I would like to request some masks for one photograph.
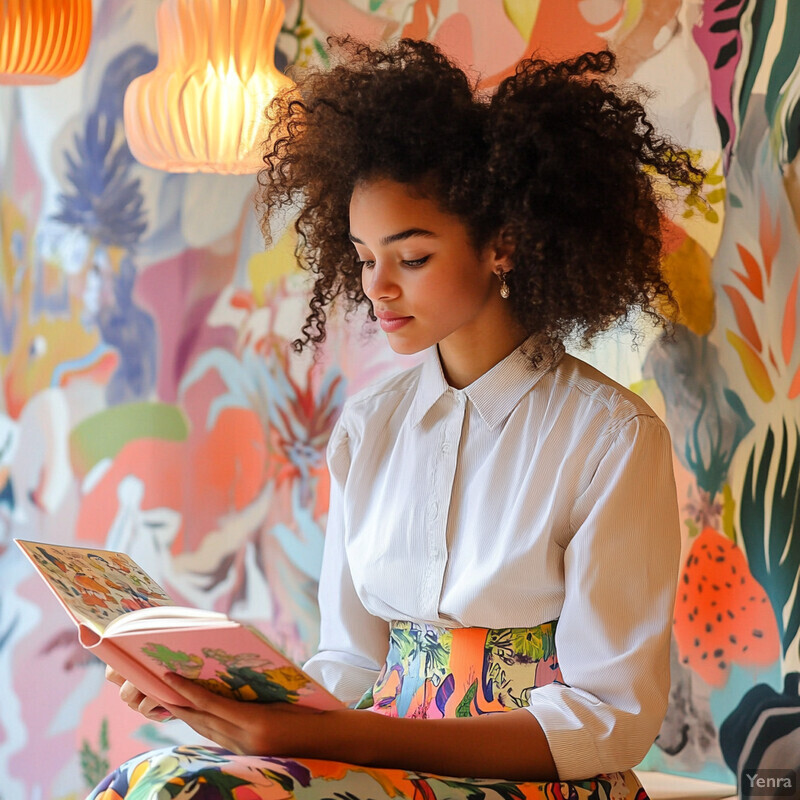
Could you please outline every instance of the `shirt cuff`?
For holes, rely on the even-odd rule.
[[[569,706],[562,698],[543,696],[541,691],[546,687],[541,687],[531,692],[531,701],[527,709],[537,720],[542,728],[548,742],[560,781],[577,780],[593,778],[604,771],[595,740],[597,735]]]
[[[365,692],[373,686],[379,674],[379,670],[364,667],[335,659],[324,653],[319,653],[306,662],[303,668],[305,672],[340,700],[349,706],[355,705],[363,696]]]

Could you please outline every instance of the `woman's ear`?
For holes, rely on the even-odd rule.
[[[493,257],[495,265],[494,270],[497,273],[505,273],[513,270],[513,262],[512,257],[515,250],[515,246],[509,231],[505,229],[501,229],[495,237],[492,247]]]

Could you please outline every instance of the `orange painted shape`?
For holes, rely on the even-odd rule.
[[[751,574],[743,551],[721,533],[708,526],[693,542],[680,577],[676,600],[674,632],[681,661],[690,667],[712,686],[721,688],[727,681],[732,663],[761,667],[770,666],[780,655],[780,640],[775,614],[763,588]]]
[[[614,27],[624,15],[624,8],[611,18],[598,25],[589,23],[582,14],[577,2],[561,0],[541,0],[532,30],[522,58],[541,57],[552,60],[559,60],[574,57],[589,51],[599,51],[608,48],[607,40],[602,36]],[[506,68],[481,80],[479,84],[481,88],[489,88],[497,85],[505,78],[514,74],[518,61],[514,61]]]
[[[66,370],[60,375],[59,384],[62,388],[67,386],[73,381],[77,379],[91,380],[96,383],[104,386],[108,384],[119,363],[119,357],[117,353],[113,351],[108,351],[101,356],[95,363],[86,367],[73,370]]]
[[[786,366],[790,362],[797,331],[797,308],[798,280],[800,277],[800,268],[798,268],[788,294],[785,306],[781,331],[781,343],[783,359]]]
[[[195,502],[204,507],[209,504],[212,514],[219,515],[242,509],[253,500],[264,484],[266,452],[263,427],[256,413],[249,409],[231,407],[221,411],[212,430],[192,448],[192,485]]]
[[[185,512],[184,498],[185,494],[183,476],[187,461],[186,443],[154,439],[138,439],[127,443],[114,459],[114,463],[90,492],[85,495],[80,507],[76,528],[78,541],[103,544],[119,510],[118,485],[125,476],[132,475],[141,479],[145,485],[145,493],[142,503],[142,509],[165,508]]]
[[[798,368],[793,377],[788,393],[788,399],[794,399],[800,395],[800,368]]]
[[[745,338],[752,346],[756,350],[761,352],[762,348],[762,343],[755,322],[748,306],[742,294],[734,287],[727,285],[723,285],[723,289],[728,296],[731,302],[739,329]]]
[[[762,191],[760,204],[759,225],[759,242],[762,253],[767,283],[771,280],[772,265],[780,244],[781,233],[780,222],[780,218],[777,219],[773,230],[769,206],[766,199],[766,195]]]
[[[438,19],[440,0],[418,0],[414,4],[412,14],[412,20],[404,27],[402,37],[420,39],[426,39],[430,31],[431,19]]]
[[[733,331],[728,330],[725,335],[729,342],[735,349],[741,360],[745,374],[753,389],[764,402],[770,402],[776,394],[764,364],[753,348]]]
[[[253,310],[255,306],[255,302],[251,293],[245,290],[236,290],[230,298],[230,303],[232,307],[249,311]]]
[[[763,301],[764,297],[763,283],[760,268],[757,261],[750,251],[742,245],[737,243],[736,247],[746,271],[746,276],[739,272],[734,271],[734,273],[757,299]]]

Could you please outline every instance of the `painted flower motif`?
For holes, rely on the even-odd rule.
[[[315,386],[315,370],[313,364],[306,369],[304,383],[300,383],[286,368],[285,361],[274,351],[264,358],[248,347],[239,359],[228,351],[213,349],[202,354],[185,376],[182,386],[184,393],[209,370],[216,370],[228,389],[210,404],[207,425],[213,426],[217,416],[224,408],[235,407],[250,409],[259,416],[266,432],[270,453],[267,467],[270,477],[279,482],[299,480],[302,504],[310,503],[313,479],[325,472],[324,455],[329,436],[344,401],[346,381],[338,369],[332,368],[323,375],[319,385]]]

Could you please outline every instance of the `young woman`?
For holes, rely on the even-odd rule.
[[[332,489],[320,589],[321,641],[306,670],[354,708],[319,713],[283,704],[256,706],[222,699],[176,676],[172,683],[186,704],[166,709],[221,747],[180,747],[149,753],[122,766],[97,788],[91,798],[431,797],[645,797],[631,770],[651,746],[665,713],[669,684],[669,645],[680,538],[668,432],[644,401],[564,351],[568,336],[586,342],[636,308],[658,321],[654,305],[674,302],[658,268],[661,254],[659,186],[697,193],[703,177],[688,156],[655,133],[635,95],[609,85],[615,59],[610,53],[588,54],[560,65],[528,60],[489,97],[480,96],[465,74],[429,43],[406,40],[380,50],[346,39],[337,43],[343,59],[328,72],[310,72],[271,106],[273,128],[259,184],[265,231],[278,211],[299,203],[300,260],[316,277],[298,348],[325,339],[326,310],[334,303],[367,308],[397,353],[427,353],[422,364],[350,397],[327,446]],[[114,673],[127,703],[155,720],[166,712]]]

